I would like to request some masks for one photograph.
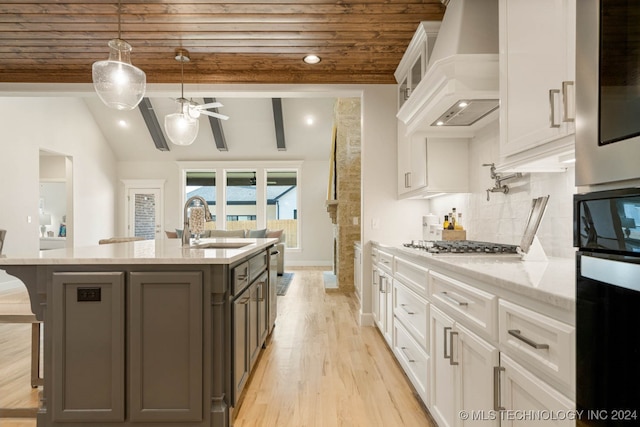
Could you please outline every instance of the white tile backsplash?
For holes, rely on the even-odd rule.
[[[486,190],[494,185],[488,167],[481,167],[482,163],[499,162],[489,156],[496,151],[499,137],[497,121],[474,138],[470,146],[470,180],[471,194],[453,194],[430,199],[430,211],[442,221],[444,215],[449,213],[455,206],[463,215],[463,225],[467,231],[467,239],[512,244],[519,244],[522,236],[533,198],[546,195],[550,196],[548,206],[537,235],[547,255],[553,257],[572,258],[576,250],[572,247],[573,231],[572,196],[576,192],[573,166],[560,173],[531,173],[505,182],[510,188],[509,194],[491,193],[488,202]]]

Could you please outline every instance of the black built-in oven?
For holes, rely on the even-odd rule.
[[[578,247],[577,258],[576,327],[576,406],[578,417],[577,426],[640,426],[640,188],[634,188],[574,195],[574,245]]]

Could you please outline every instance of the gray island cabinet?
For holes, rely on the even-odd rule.
[[[240,395],[236,377],[243,376],[243,385],[267,334],[251,335],[258,330],[265,330],[266,304],[260,303],[270,296],[267,269],[269,249],[276,239],[210,239],[208,248],[182,248],[178,240],[142,241],[83,248],[72,248],[40,252],[36,256],[0,258],[0,268],[24,281],[30,296],[32,309],[38,320],[44,322],[44,385],[37,426],[74,427],[80,425],[103,426],[193,426],[228,427]],[[248,316],[241,322],[235,307],[243,294],[254,295],[262,316]],[[251,266],[241,280],[234,276],[247,265]]]

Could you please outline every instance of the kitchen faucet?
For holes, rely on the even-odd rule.
[[[491,163],[489,164],[484,164],[481,166],[490,166],[491,178],[495,180],[495,185],[491,188],[486,190],[487,194],[487,201],[490,201],[490,192],[501,192],[506,195],[509,191],[509,187],[505,184],[502,184],[502,180],[503,181],[515,178],[519,178],[523,176],[522,173],[515,173],[508,175],[504,176],[496,172],[495,163]]]
[[[200,196],[191,196],[186,202],[184,206],[183,217],[183,222],[182,245],[185,246],[189,246],[191,234],[191,231],[189,225],[188,213],[188,209],[191,203],[195,200],[200,200],[204,206],[205,212],[205,221],[212,221],[212,219],[208,204],[204,198]]]

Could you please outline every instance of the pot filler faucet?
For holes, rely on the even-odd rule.
[[[500,192],[504,194],[508,194],[509,188],[506,184],[502,184],[502,180],[503,181],[515,178],[519,178],[523,176],[522,173],[515,173],[508,175],[504,176],[496,172],[495,163],[488,164],[483,164],[484,167],[490,166],[491,178],[495,180],[495,186],[486,190],[487,194],[487,201],[491,200],[490,199],[490,193],[495,192]]]
[[[207,222],[212,221],[212,219],[208,204],[204,198],[200,196],[192,196],[185,202],[183,214],[183,222],[182,245],[187,247],[190,243],[191,231],[189,225],[188,213],[188,209],[191,203],[195,200],[200,200],[204,207],[205,211],[205,221]]]

